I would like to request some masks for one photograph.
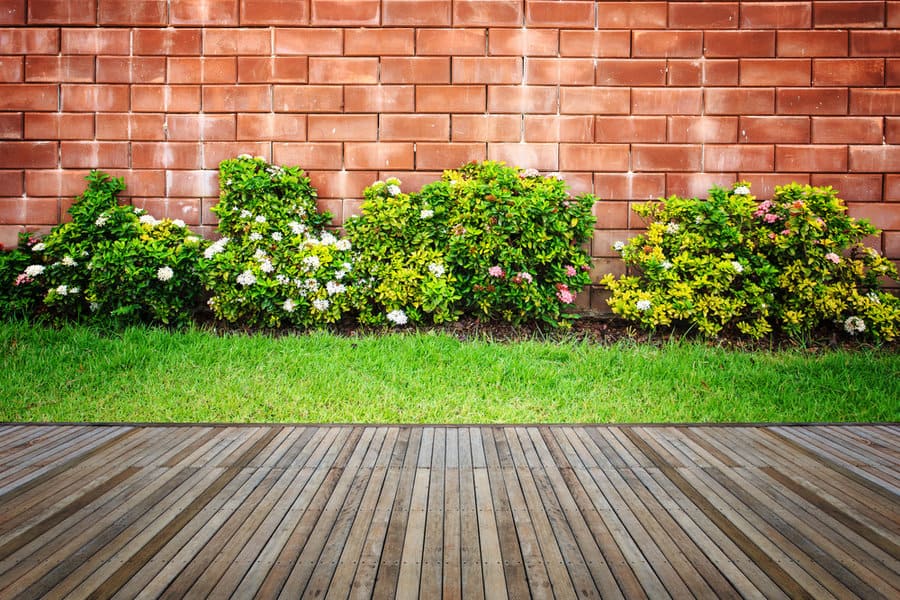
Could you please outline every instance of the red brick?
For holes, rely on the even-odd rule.
[[[132,167],[138,169],[144,168],[163,169],[196,169],[200,167],[201,161],[201,144],[197,142],[132,142]]]
[[[412,55],[415,49],[413,29],[406,29],[380,28],[382,29],[346,29],[344,37],[344,56],[383,56]]]
[[[711,58],[722,57],[737,57],[741,58],[758,57],[775,57],[775,41],[776,35],[774,31],[707,31],[704,35],[704,55]]]
[[[102,113],[96,115],[96,138],[104,140],[130,140],[161,141],[166,139],[166,119],[164,114]]]
[[[142,197],[165,196],[165,172],[158,170],[142,170],[123,169],[119,170],[110,170],[109,173],[112,177],[124,177],[127,188],[121,193],[125,197]],[[150,213],[156,216],[162,216],[155,213]]]
[[[99,0],[98,21],[100,25],[112,25],[139,26],[158,25],[163,26],[167,24],[167,2],[163,0]]]
[[[728,187],[737,179],[734,173],[668,173],[666,177],[666,188],[665,193],[666,197],[674,195],[684,198],[708,198],[709,190],[715,186]]]
[[[900,232],[883,232],[884,244],[884,255],[890,259],[895,261],[900,260]]]
[[[711,86],[737,86],[739,77],[739,61],[731,59],[709,60],[703,60],[703,84]],[[671,74],[671,65],[670,68],[670,85],[673,85]]]
[[[558,104],[557,87],[553,86],[488,86],[488,112],[495,113],[518,113],[537,114],[556,113]]]
[[[132,203],[134,207],[143,209],[156,218],[181,219],[189,226],[196,226],[200,224],[201,216],[201,203],[199,199],[170,198],[142,198],[135,199]],[[126,182],[130,180],[126,176]]]
[[[49,171],[31,170],[25,172],[25,191],[28,196],[35,197],[71,197],[79,195],[85,190],[86,184],[84,178],[88,175],[88,171],[54,169]]]
[[[271,143],[267,141],[231,141],[205,142],[201,144],[203,153],[202,162],[202,167],[206,169],[217,169],[220,162],[245,154],[262,157],[268,161],[271,161]]]
[[[889,28],[900,28],[900,2],[893,0],[889,0],[887,3],[887,9],[886,26]]]
[[[843,172],[847,170],[847,146],[841,145],[806,145],[802,146],[778,145],[776,149],[775,160],[775,171]]]
[[[895,144],[900,143],[900,118],[888,117],[885,120],[885,126],[884,139],[883,141],[889,144]]]
[[[805,1],[801,2],[741,2],[741,29],[809,29],[812,25],[811,2]]]
[[[378,58],[315,57],[310,57],[309,62],[309,82],[313,84],[369,84],[378,82]]]
[[[886,86],[896,87],[900,86],[900,59],[886,59]]]
[[[526,83],[538,85],[594,85],[594,61],[590,59],[568,58],[528,58],[525,63],[525,79]]]
[[[811,59],[740,59],[740,84],[744,86],[809,86],[811,79]]]
[[[435,170],[456,168],[471,161],[481,161],[487,159],[485,143],[434,143],[428,142],[416,144],[416,168],[420,170]]]
[[[135,29],[133,37],[133,55],[163,55],[167,56],[200,55],[202,50],[202,44],[201,33],[199,29]]]
[[[302,83],[308,81],[308,70],[307,57],[287,56],[283,57],[237,57],[237,82],[242,83]]]
[[[20,170],[14,171],[0,171],[0,194],[7,196],[21,196],[24,192],[24,173]]]
[[[876,86],[884,84],[885,74],[885,61],[881,59],[814,59],[813,64],[813,83],[817,86],[843,86]]]
[[[94,115],[82,113],[26,113],[24,120],[24,135],[25,139],[82,140],[94,138]]]
[[[94,82],[94,57],[82,56],[45,56],[38,55],[25,57],[25,80],[31,82]]]
[[[570,194],[574,195],[589,194],[593,193],[593,173],[587,172],[561,172],[557,174],[564,180]],[[581,246],[589,250],[587,243]]]
[[[700,145],[678,145],[674,144],[640,145],[632,145],[632,171],[700,171],[703,154]]]
[[[554,57],[558,55],[559,39],[559,31],[551,29],[490,29],[489,34],[489,55],[527,56],[550,56]]]
[[[485,29],[418,29],[416,33],[416,54],[423,55],[484,56],[487,38]]]
[[[849,146],[849,171],[854,172],[874,172],[893,173],[900,172],[900,145],[877,145],[873,146]]]
[[[739,145],[707,145],[704,154],[704,170],[715,172],[737,171],[742,169],[758,171],[772,171],[774,166],[774,148],[770,145],[759,145],[741,144]]]
[[[590,115],[553,115],[549,116],[531,115],[526,115],[524,122],[524,139],[528,142],[559,142],[590,143],[594,141],[594,117]],[[456,118],[454,118],[454,127],[456,122]]]
[[[269,85],[241,85],[237,86],[225,85],[214,85],[212,86],[204,86],[202,90],[202,102],[203,110],[207,112],[269,112],[272,108],[272,91]]]
[[[66,54],[113,55],[129,55],[131,51],[131,38],[129,30],[115,29],[63,29],[61,33],[61,53]]]
[[[738,117],[694,116],[675,116],[667,117],[667,130],[667,141],[678,143],[737,143],[737,129]],[[646,140],[650,141],[666,141],[664,140]]]
[[[729,29],[738,28],[738,2],[669,2],[668,7],[668,27],[675,29]]]
[[[375,181],[378,173],[374,171],[354,171],[320,172],[308,172],[313,186],[317,188],[320,198],[354,198],[359,197],[364,189]]]
[[[22,113],[0,113],[0,139],[15,140],[23,139],[23,122]],[[49,113],[35,113],[35,115],[41,115]],[[44,139],[44,135],[37,139]],[[2,194],[2,188],[0,188],[0,194]]]
[[[221,141],[234,140],[236,135],[235,115],[193,114],[188,115],[167,115],[166,123],[169,140],[178,141],[207,141],[212,140]],[[260,139],[272,139],[259,131]],[[256,115],[239,115],[243,117],[250,117]]]
[[[330,56],[342,54],[343,44],[342,29],[286,29],[276,28],[275,33],[275,55]]]
[[[59,94],[57,85],[41,84],[5,84],[0,86],[0,110],[18,110],[51,111],[58,110],[59,106],[58,100]]]
[[[483,112],[486,108],[486,91],[485,86],[466,86],[462,85],[444,86],[416,86],[416,112],[431,113],[453,112],[462,113]]]
[[[343,89],[339,86],[287,85],[275,85],[273,93],[273,106],[275,111],[282,112],[339,112],[343,103]]]
[[[667,2],[600,2],[598,6],[597,24],[600,29],[661,29],[666,28],[668,23]]]
[[[136,85],[131,87],[131,110],[135,112],[174,112],[187,113],[198,112],[201,107],[201,101],[200,86],[182,85],[178,86]],[[211,88],[205,88],[205,92]]]
[[[623,172],[629,170],[629,153],[627,144],[579,144],[561,143],[559,147],[559,168],[563,170],[580,171],[614,171]]]
[[[101,83],[166,83],[166,59],[162,57],[110,57],[102,56],[97,58],[96,73],[96,82]]]
[[[594,2],[556,0],[552,1],[534,1],[530,0],[525,2],[526,6],[526,16],[525,20],[526,26],[535,27],[556,27],[593,29],[595,24]]]
[[[203,54],[208,55],[269,55],[271,51],[271,35],[268,29],[230,29],[206,29],[203,37]]]
[[[376,85],[374,86],[344,86],[344,111],[351,113],[399,113],[415,112],[415,98],[414,85],[394,85],[386,86]]]
[[[848,208],[848,214],[852,217],[859,219],[867,219],[877,228],[883,230],[900,230],[900,205],[889,203],[854,203],[852,202],[847,204]]]
[[[740,132],[739,141],[743,143],[810,143],[810,118],[805,116],[792,117],[780,116],[741,116],[739,126]]]
[[[378,136],[377,115],[320,115],[308,115],[307,131],[309,141],[375,141]]]
[[[678,31],[674,30],[658,31],[652,30],[648,31],[632,31],[632,57],[694,57],[701,56],[703,52],[703,32],[697,31]]]
[[[779,88],[776,93],[776,109],[779,114],[795,114],[828,115],[846,114],[848,106],[848,92],[846,88],[823,88],[814,89],[804,88]]]
[[[383,57],[381,61],[380,79],[382,83],[397,84],[395,83],[450,84],[450,57]]]
[[[633,88],[631,100],[632,104],[631,113],[636,114],[701,114],[703,107],[703,93],[702,89],[682,88]]]
[[[601,143],[662,143],[666,141],[666,116],[605,117],[598,115],[595,119],[594,141]]]
[[[881,143],[883,135],[882,119],[873,117],[812,117],[812,143],[874,144]]]
[[[630,94],[628,89],[618,88],[584,87],[561,87],[560,92],[560,113],[565,114],[630,114]]]
[[[166,174],[166,195],[170,197],[217,197],[219,193],[217,170],[168,170]]]
[[[27,15],[26,8],[26,0],[5,0],[3,4],[3,8],[0,12],[0,25],[25,25]]]
[[[380,119],[380,140],[387,141],[448,141],[450,137],[450,120],[448,115],[396,114],[381,114]]]
[[[96,0],[29,0],[27,19],[29,25],[91,25],[96,24]]]
[[[616,242],[626,242],[632,237],[634,237],[640,232],[632,230],[595,229],[593,235],[591,253],[592,257],[618,257],[619,253],[613,249]]]
[[[436,27],[449,26],[451,22],[451,0],[382,0],[382,24],[389,26],[417,26]]]
[[[644,200],[661,197],[665,192],[665,181],[666,175],[659,173],[594,173],[594,193],[599,197],[604,199],[625,200]]]
[[[602,59],[597,61],[597,85],[614,86],[661,86],[666,84],[666,61],[662,59],[654,60],[624,59]]]
[[[306,141],[306,115],[300,114],[268,114],[237,114],[237,122],[236,139],[241,140],[257,140],[298,141]]]
[[[851,56],[860,56],[883,57],[900,56],[900,30],[893,30],[889,31],[850,31],[850,50]]]
[[[24,54],[28,55],[41,54],[58,54],[60,46],[60,36],[59,29],[53,28],[0,28],[0,46],[5,54]]]
[[[503,161],[508,165],[525,169],[532,168],[543,171],[556,171],[559,167],[560,159],[557,144],[511,143],[493,142],[488,144],[488,160]]]
[[[453,115],[452,122],[451,139],[455,142],[509,142],[520,141],[521,136],[522,118],[518,115]],[[552,141],[548,140],[529,139],[526,132],[525,141],[531,142]]]
[[[343,223],[343,215],[342,211],[345,198],[337,198],[333,199],[329,198],[320,198],[316,200],[317,209],[321,214],[330,214],[332,219],[331,223],[336,226]],[[366,172],[366,177],[374,172]],[[341,175],[348,173],[344,171]]]
[[[483,58],[467,57],[454,57],[452,63],[452,80],[454,84],[477,84],[481,83],[502,84],[516,84],[522,82],[522,57],[487,57]]]
[[[65,168],[127,168],[129,164],[129,142],[106,142],[62,141],[60,147],[60,167]]]
[[[60,93],[62,111],[79,112],[119,112],[129,110],[129,86],[123,85],[62,84]]]
[[[0,169],[37,168],[53,168],[57,166],[58,143],[46,141],[0,141]]]
[[[193,0],[169,0],[169,25],[237,26],[239,10],[238,0],[204,0],[200,2]]]
[[[455,0],[453,4],[453,26],[458,27],[485,26],[489,27],[512,26],[520,26],[524,25],[523,2],[516,0]]]
[[[770,114],[774,112],[775,106],[775,91],[771,89],[758,88],[754,89],[726,88],[706,89],[704,93],[704,105],[706,114],[715,115]]]
[[[654,83],[650,85],[659,85],[666,84],[677,87],[686,87],[703,85],[704,81],[704,69],[706,61],[698,59],[669,59],[659,61],[662,65],[662,72],[663,80],[662,84],[658,83]]]
[[[347,169],[356,170],[401,169],[412,169],[414,164],[414,143],[360,142],[346,142],[344,150],[344,163]]]
[[[852,89],[850,92],[850,110],[851,114],[860,115],[900,115],[900,90],[896,89]]]
[[[594,58],[613,57],[629,57],[631,50],[631,35],[629,31],[595,31],[573,30],[560,32],[560,55],[566,57],[590,57]]]
[[[813,22],[815,28],[879,28],[884,26],[885,20],[885,3],[881,1],[856,1],[852,2],[816,1],[813,5]]]
[[[237,80],[237,62],[235,57],[174,57],[167,60],[168,83],[173,84],[231,84]]]
[[[809,184],[811,176],[807,173],[763,173],[739,172],[735,180],[738,181],[749,181],[752,185],[751,189],[754,195],[759,199],[769,199],[773,197],[776,187],[785,185],[791,182],[795,182],[804,185]]]
[[[829,186],[834,187],[845,201],[860,201],[877,202],[882,200],[882,174],[811,174],[811,185],[818,186]]]
[[[284,143],[274,142],[273,146],[274,160],[275,164],[292,165],[299,165],[305,169],[321,169],[328,170],[342,168],[342,143],[300,143],[290,142]]]
[[[59,216],[59,206],[56,198],[0,198],[0,225],[17,225],[22,224],[35,225],[40,224],[57,225]]]
[[[849,41],[848,31],[778,31],[777,36],[777,56],[782,57],[843,57],[848,55]]]
[[[602,200],[593,203],[592,208],[592,213],[596,220],[596,224],[598,228],[606,229],[610,228],[623,229],[627,228],[630,209],[628,201],[618,201]]]
[[[18,83],[24,81],[25,74],[24,63],[24,57],[20,56],[0,56],[0,82],[5,83]]]
[[[380,24],[380,2],[376,0],[357,0],[353,2],[348,2],[344,0],[311,0],[311,24],[315,25],[364,26],[376,26]]]
[[[891,201],[896,202],[900,201],[900,174],[886,174],[884,184],[884,197],[885,201]]]
[[[240,24],[244,26],[262,25],[266,26],[283,25],[300,26],[309,24],[309,0],[240,0]]]

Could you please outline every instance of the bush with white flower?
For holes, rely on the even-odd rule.
[[[617,246],[631,272],[619,278],[608,276],[601,281],[613,292],[609,301],[612,311],[647,328],[677,324],[696,328],[711,337],[730,329],[757,339],[777,329],[793,337],[805,335],[820,325],[833,323],[851,335],[867,334],[877,339],[895,339],[900,331],[900,299],[880,289],[883,278],[898,278],[894,265],[861,242],[877,232],[868,222],[851,218],[832,187],[822,188],[793,184],[776,188],[773,199],[759,202],[750,194],[749,184],[740,181],[730,189],[712,188],[708,200],[672,198],[640,205],[634,209],[648,220],[647,232]]]
[[[349,275],[353,270],[352,244],[323,229],[332,216],[317,212],[316,192],[301,169],[271,165],[261,158],[243,156],[220,163],[220,201],[212,210],[220,218],[218,232],[222,237],[206,249],[200,262],[203,281],[209,295],[207,304],[217,318],[242,326],[257,327],[312,327],[339,321],[350,309]]]

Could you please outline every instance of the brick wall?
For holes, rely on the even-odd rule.
[[[210,233],[215,222],[209,208],[217,196],[217,162],[243,152],[306,168],[320,192],[321,204],[341,220],[358,209],[361,190],[375,179],[398,176],[410,190],[469,160],[489,158],[565,174],[575,191],[597,193],[598,228],[593,245],[597,273],[620,270],[609,244],[642,224],[629,210],[630,203],[671,194],[702,195],[713,184],[748,179],[762,198],[777,184],[795,181],[838,187],[854,215],[867,217],[886,232],[871,243],[898,260],[900,251],[900,1],[654,2],[415,0],[0,0],[0,243],[11,245],[20,229],[46,230],[61,219],[90,167],[125,176],[130,199],[159,216],[177,217]],[[600,293],[580,300],[600,308]]]

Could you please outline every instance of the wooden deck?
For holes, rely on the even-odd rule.
[[[0,598],[120,597],[209,598],[573,598],[900,597],[900,426],[706,427],[502,426],[495,427],[349,426],[62,426],[0,425]]]

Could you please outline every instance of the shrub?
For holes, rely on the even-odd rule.
[[[460,309],[487,319],[498,318],[516,323],[532,319],[559,325],[572,315],[563,311],[564,307],[574,301],[575,294],[589,282],[590,258],[582,246],[591,238],[594,220],[590,211],[594,200],[589,194],[574,198],[569,195],[565,182],[554,176],[541,177],[536,171],[513,168],[497,162],[489,162],[471,163],[458,170],[445,171],[441,180],[423,187],[417,205],[435,211],[430,234],[439,248],[444,248],[447,269],[455,276]]]
[[[37,265],[43,269],[42,260],[39,254],[35,256],[34,246],[39,244],[39,238],[31,233],[21,233],[19,237],[18,247],[9,251],[0,251],[0,318],[7,319],[13,317],[25,317],[35,314],[41,306],[43,298],[46,293],[45,287],[34,281],[39,277],[32,268],[33,277],[25,271],[32,265]]]
[[[900,320],[900,300],[880,290],[879,277],[898,276],[892,264],[861,244],[864,238],[876,232],[867,222],[851,219],[833,189],[791,185],[777,188],[773,199],[758,204],[744,181],[727,190],[713,187],[707,201],[672,197],[667,200],[647,203],[634,209],[648,221],[647,232],[616,246],[634,273],[617,279],[610,275],[601,281],[613,292],[609,302],[612,311],[649,329],[673,324],[688,325],[711,337],[728,328],[758,339],[777,328],[792,336],[804,335],[822,323],[836,323],[851,333],[867,332],[875,338],[894,339]]]
[[[71,221],[57,226],[40,241],[30,236],[21,252],[30,253],[30,263],[18,277],[19,287],[26,299],[38,295],[42,297],[43,309],[55,318],[89,318],[100,321],[112,321],[124,324],[142,321],[181,325],[189,320],[201,289],[195,268],[203,242],[179,221],[157,220],[140,209],[118,205],[117,196],[125,187],[124,180],[93,170],[87,177],[88,187],[70,208]]]
[[[332,216],[318,213],[316,207],[316,192],[301,169],[272,166],[263,159],[244,156],[224,161],[220,165],[220,201],[212,210],[219,218],[218,232],[222,237],[206,249],[201,265],[204,283],[211,296],[208,303],[216,316],[229,322],[256,327],[276,327],[284,324],[307,327],[336,322],[348,311],[350,305],[348,281],[353,268],[349,241],[339,239],[322,228]]]

